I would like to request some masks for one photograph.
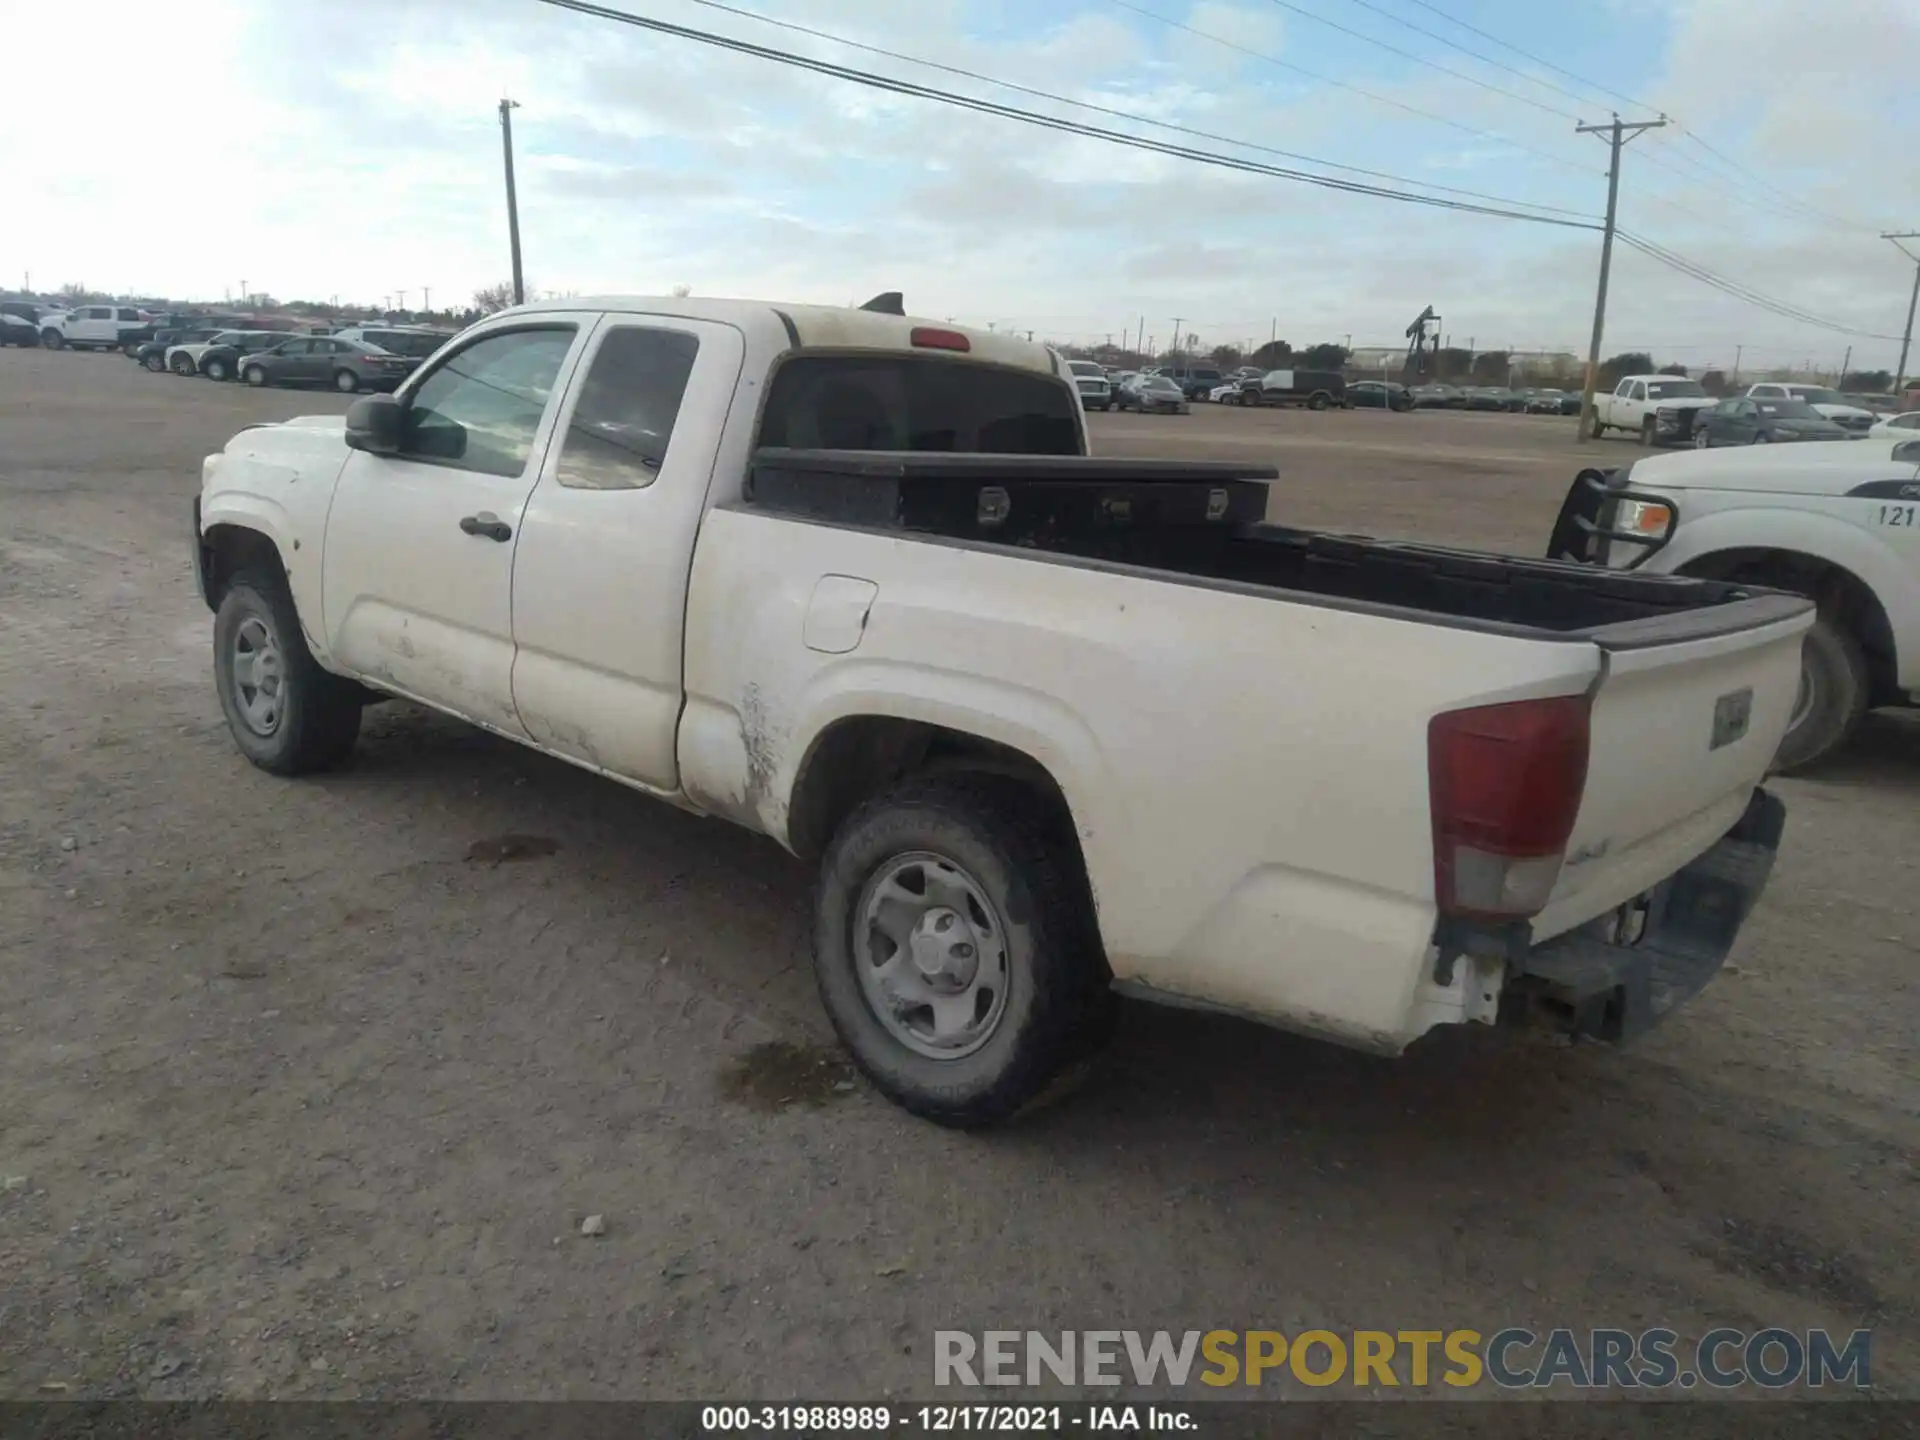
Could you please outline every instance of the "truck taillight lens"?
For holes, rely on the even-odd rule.
[[[1590,699],[1586,695],[1515,702],[1442,713],[1429,724],[1429,773],[1437,905],[1443,914],[1504,920],[1531,917],[1544,907],[1556,883],[1583,796],[1589,759]]]

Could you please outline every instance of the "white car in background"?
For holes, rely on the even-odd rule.
[[[1920,409],[1883,417],[1868,431],[1869,438],[1920,439]]]
[[[1751,385],[1746,393],[1749,398],[1793,399],[1809,404],[1821,415],[1839,425],[1852,437],[1866,435],[1879,418],[1874,412],[1851,403],[1831,388],[1812,384],[1789,382],[1766,382]]]
[[[1087,411],[1098,410],[1104,412],[1111,410],[1113,403],[1112,386],[1103,367],[1091,361],[1069,361],[1068,365],[1083,407]]]
[[[1818,602],[1818,618],[1803,644],[1801,681],[1775,766],[1782,771],[1810,765],[1842,748],[1870,707],[1920,705],[1920,428],[1902,427],[1895,436],[1697,451],[1645,457],[1613,471],[1583,470],[1569,493],[1548,548],[1549,558],[1579,560],[1618,570],[1722,580],[1798,593]]]

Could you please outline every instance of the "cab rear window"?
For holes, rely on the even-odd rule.
[[[765,446],[867,450],[907,450],[965,453],[1067,455],[1081,454],[1077,401],[1064,380],[1030,372],[931,356],[800,356],[787,360],[775,373],[761,424],[760,443]]]

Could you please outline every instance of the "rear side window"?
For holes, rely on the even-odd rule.
[[[1063,381],[1035,373],[931,356],[801,356],[788,360],[775,374],[762,422],[760,443],[767,446],[972,453],[1070,455],[1081,453],[1076,397]]]
[[[605,490],[643,488],[651,484],[667,454],[672,431],[698,351],[698,338],[685,332],[622,325],[604,335],[577,399],[556,472],[560,484],[571,488]]]

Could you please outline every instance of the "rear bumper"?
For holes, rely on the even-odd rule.
[[[1513,1018],[1543,1018],[1564,1033],[1616,1043],[1632,1041],[1702,990],[1723,965],[1744,922],[1766,886],[1784,828],[1785,804],[1764,789],[1756,789],[1741,820],[1712,848],[1671,877],[1624,907],[1523,953],[1501,1003],[1521,1013]]]

